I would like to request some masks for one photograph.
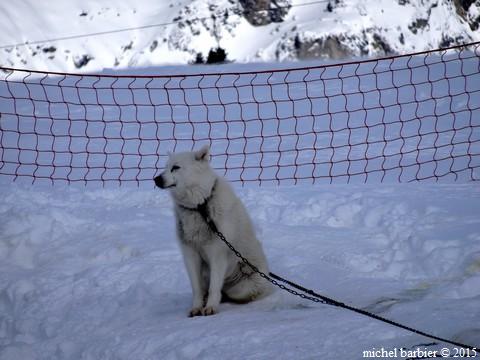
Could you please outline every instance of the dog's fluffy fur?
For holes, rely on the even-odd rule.
[[[236,249],[262,272],[269,273],[267,261],[260,243],[256,237],[249,217],[244,206],[236,196],[227,181],[216,174],[209,165],[210,156],[209,147],[206,146],[195,152],[170,154],[165,170],[154,181],[159,188],[169,189],[174,202],[178,238],[193,291],[193,305],[189,316],[204,315],[211,315],[217,312],[223,294],[227,299],[237,302],[247,302],[268,295],[272,290],[271,285],[240,260],[210,229],[200,213],[194,209],[207,200],[207,211],[219,230]]]

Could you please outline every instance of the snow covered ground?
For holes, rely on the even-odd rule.
[[[191,297],[189,283],[175,238],[171,202],[168,193],[149,187],[42,186],[10,183],[3,178],[0,188],[0,359],[244,359],[291,358],[359,359],[365,350],[426,347],[430,340],[344,310],[301,300],[279,290],[266,299],[245,305],[222,304],[218,315],[210,317],[187,318]],[[476,346],[480,344],[480,189],[477,184],[341,185],[237,187],[237,191],[250,212],[273,271],[334,298],[432,333]]]

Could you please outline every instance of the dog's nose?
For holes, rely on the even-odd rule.
[[[156,186],[163,189],[164,187],[164,181],[162,176],[160,175],[156,177],[155,176],[154,181]]]

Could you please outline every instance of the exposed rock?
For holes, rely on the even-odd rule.
[[[330,0],[327,5],[326,10],[329,12],[333,12],[334,8],[339,4],[340,4],[340,0]]]
[[[152,52],[156,49],[158,45],[158,41],[156,40],[154,40],[150,46],[150,52]]]
[[[429,23],[428,19],[424,19],[420,18],[418,19],[408,26],[409,30],[414,34],[417,34],[418,30],[426,28],[429,24]]]
[[[76,68],[79,69],[87,65],[89,61],[93,59],[94,58],[87,54],[82,55],[84,56],[74,58],[73,60]]]
[[[464,1],[458,0],[464,11],[464,13],[463,18],[468,22],[469,26],[472,31],[476,31],[479,29],[480,25],[480,11],[478,11],[478,7],[480,7],[480,0],[474,1]],[[472,8],[473,9],[470,8],[473,3],[477,7],[476,11]],[[457,12],[458,10],[458,4],[457,6]],[[471,11],[469,10],[474,10],[474,11],[469,12]]]
[[[251,24],[255,26],[260,26],[267,25],[271,23],[275,23],[282,22],[287,14],[290,7],[290,0],[238,0],[243,8],[243,14],[246,20]]]
[[[383,37],[376,33],[374,33],[373,36],[373,41],[371,41],[371,46],[375,49],[377,54],[383,56],[383,55],[387,55],[394,54],[395,52],[391,47],[385,40]]]
[[[133,41],[130,42],[130,43],[124,46],[122,46],[122,48],[123,52],[127,52],[125,51],[130,50],[133,48]]]
[[[360,35],[352,34],[344,34],[328,35],[324,37],[307,37],[298,32],[293,39],[285,39],[277,49],[276,55],[278,60],[292,59],[298,59],[302,60],[316,58],[324,58],[336,60],[348,58],[354,56],[381,56],[395,54],[396,52],[393,48],[381,34],[382,30],[378,28],[372,28],[362,31]]]
[[[472,31],[477,31],[479,29],[480,25],[480,15],[475,18],[471,19],[470,18],[469,25]]]
[[[344,39],[343,35],[338,36],[330,35],[324,38],[306,39],[302,40],[297,33],[294,40],[294,46],[297,58],[300,59],[323,58],[336,59],[341,59],[352,55],[352,52],[346,47],[342,43]]]
[[[468,42],[463,36],[457,36],[454,38],[448,35],[444,34],[442,40],[439,45],[440,48],[444,48],[458,44],[460,44]]]
[[[462,16],[467,12],[470,7],[475,1],[476,0],[454,0],[453,3],[455,6],[458,14]]]
[[[57,50],[56,47],[52,46],[45,48],[42,49],[43,53],[53,53]]]

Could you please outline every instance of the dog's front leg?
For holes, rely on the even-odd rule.
[[[209,279],[209,286],[208,297],[206,305],[202,312],[203,315],[212,315],[217,312],[221,299],[221,290],[222,290],[228,265],[228,254],[226,254],[226,247],[220,243],[210,244],[206,249],[206,253],[208,260],[210,270]]]
[[[183,253],[184,260],[191,284],[192,289],[193,301],[192,308],[189,314],[190,317],[201,315],[204,305],[204,299],[206,290],[202,275],[201,266],[202,261],[200,256],[198,252],[190,246],[182,244],[181,248]]]

